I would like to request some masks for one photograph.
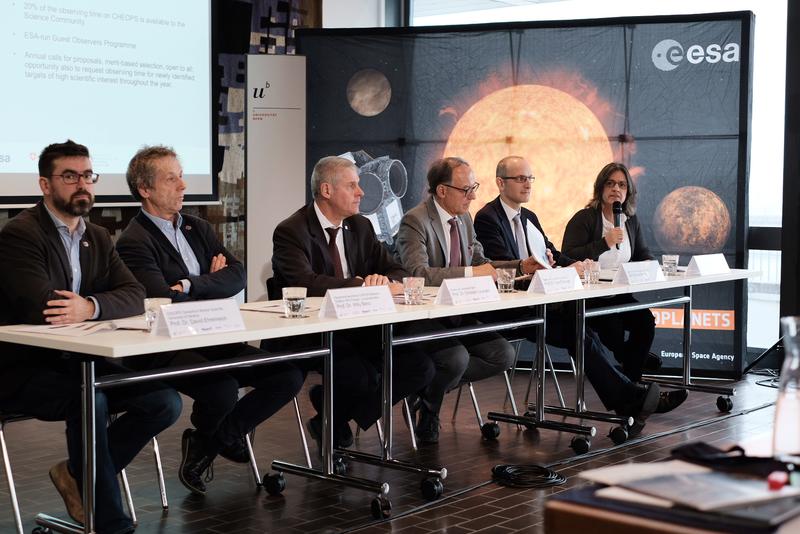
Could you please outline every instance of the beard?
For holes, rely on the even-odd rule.
[[[89,191],[81,190],[72,194],[70,198],[66,200],[61,197],[53,196],[52,200],[55,207],[59,210],[73,216],[83,216],[87,215],[93,206],[94,201],[94,197]]]

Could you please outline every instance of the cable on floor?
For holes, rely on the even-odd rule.
[[[543,466],[532,464],[530,465],[497,465],[493,467],[492,472],[493,480],[502,486],[518,488],[543,488],[560,485],[566,482],[566,477],[555,471]]]

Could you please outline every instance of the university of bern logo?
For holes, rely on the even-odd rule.
[[[680,43],[672,39],[665,39],[656,44],[653,49],[651,57],[654,65],[662,71],[671,71],[677,68],[684,59],[694,65],[704,62],[713,64],[721,61],[727,63],[738,62],[740,55],[740,47],[738,43],[728,43],[724,45],[713,43],[704,47],[697,44],[689,46],[685,51]]]
[[[265,90],[270,88],[270,84],[269,82],[265,82],[264,87],[257,87],[253,88],[253,98],[264,98],[264,92]]]

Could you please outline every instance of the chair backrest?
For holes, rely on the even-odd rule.
[[[271,277],[266,280],[267,295],[269,300],[277,300],[283,298],[276,283],[274,277]]]

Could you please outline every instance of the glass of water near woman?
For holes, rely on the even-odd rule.
[[[594,261],[590,259],[587,259],[582,262],[583,266],[583,279],[585,286],[590,287],[599,284],[599,280],[601,268],[599,261]]]

